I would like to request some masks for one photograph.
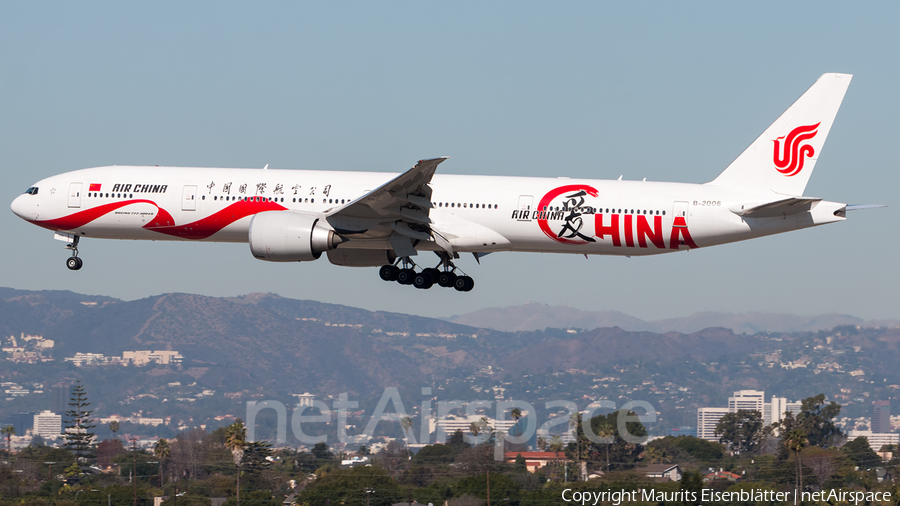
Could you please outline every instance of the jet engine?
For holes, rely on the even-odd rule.
[[[266,211],[254,215],[249,225],[249,243],[252,254],[258,259],[275,262],[311,261],[319,258],[323,252],[334,249],[343,239],[316,216],[292,211]]]

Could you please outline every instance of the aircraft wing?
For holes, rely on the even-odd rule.
[[[762,204],[756,204],[742,205],[738,208],[729,209],[734,213],[740,216],[750,218],[755,218],[774,217],[807,212],[823,199],[818,198],[804,197],[793,197]]]
[[[382,236],[387,238],[398,256],[415,256],[414,241],[435,241],[445,250],[452,253],[449,243],[445,237],[433,228],[429,213],[433,206],[431,202],[432,190],[429,185],[438,165],[449,157],[440,157],[420,161],[412,168],[355,200],[326,212],[325,218],[335,231],[352,239],[354,235],[364,234],[368,237]]]

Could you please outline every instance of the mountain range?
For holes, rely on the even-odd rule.
[[[445,319],[450,322],[472,326],[511,332],[541,330],[548,328],[570,328],[586,330],[608,327],[618,327],[624,330],[643,332],[670,332],[691,333],[712,327],[727,328],[738,334],[754,334],[762,332],[814,332],[846,325],[870,327],[895,327],[900,325],[900,320],[864,320],[855,316],[832,313],[809,316],[801,316],[784,313],[758,312],[740,313],[700,312],[684,317],[647,321],[616,311],[588,311],[565,306],[554,306],[541,303],[530,303],[522,305],[498,308],[487,308]]]

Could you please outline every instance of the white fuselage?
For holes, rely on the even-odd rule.
[[[435,174],[430,182],[432,207],[428,215],[437,230],[443,232],[456,252],[520,251],[612,255],[650,255],[721,244],[844,220],[843,204],[821,201],[808,212],[761,218],[746,218],[733,211],[742,207],[776,200],[776,195],[743,192],[715,185],[612,180],[454,175]],[[19,196],[12,204],[13,212],[30,222],[55,231],[87,238],[247,242],[251,217],[258,212],[288,210],[324,216],[330,211],[356,200],[397,175],[388,173],[288,170],[117,166],[77,170],[48,178],[34,184],[35,192]],[[337,248],[341,249],[391,249],[387,239],[358,233]],[[423,241],[416,244],[418,250],[437,250],[434,242]]]

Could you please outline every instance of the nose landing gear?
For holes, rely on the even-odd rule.
[[[82,259],[78,257],[78,244],[80,237],[75,235],[70,243],[69,242],[64,249],[72,251],[72,255],[66,260],[66,265],[68,269],[73,270],[79,270],[83,265]]]

